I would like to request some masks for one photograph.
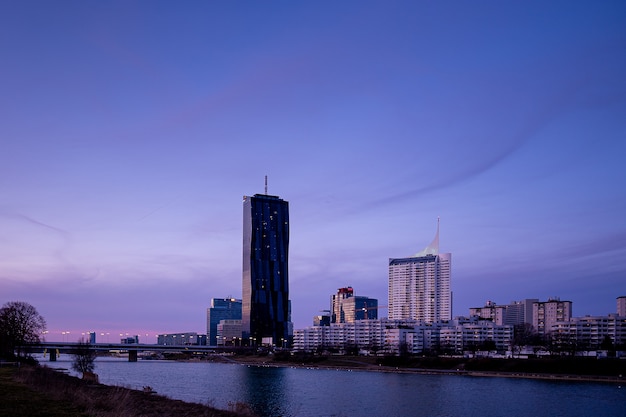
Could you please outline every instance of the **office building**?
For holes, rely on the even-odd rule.
[[[331,300],[330,304],[331,310],[331,323],[341,323],[345,322],[344,312],[342,307],[343,305],[343,300],[353,296],[355,292],[351,286],[347,287],[339,288],[336,294],[331,295]]]
[[[363,296],[355,296],[354,291],[352,287],[344,287],[338,289],[337,293],[331,296],[331,323],[350,323],[356,320],[373,319],[378,319],[378,300]]]
[[[217,325],[217,333],[216,338],[218,346],[242,346],[243,344],[242,333],[241,320],[228,320],[221,320]]]
[[[325,310],[321,312],[325,314],[321,314],[314,316],[313,321],[313,325],[316,326],[330,326],[331,322],[331,316],[330,311],[326,310]]]
[[[289,242],[289,213],[288,202],[276,196],[257,194],[251,197],[243,196],[243,240],[242,327],[243,337],[247,340],[254,340],[259,343],[281,346],[289,339],[290,328],[289,305],[288,254]]]
[[[378,318],[378,301],[379,300],[364,296],[354,296],[344,300],[342,304],[343,315],[344,317],[344,322],[349,323],[359,320],[374,320]]]
[[[222,320],[242,320],[242,300],[231,298],[218,299],[214,297],[211,301],[211,307],[207,311],[207,339],[210,346],[217,346],[217,325]]]
[[[413,256],[405,258],[389,258],[389,319],[396,320],[421,320],[428,323],[444,320],[450,320],[452,316],[451,269],[451,253],[439,254],[439,223],[438,223],[436,236],[430,245],[421,252]]]

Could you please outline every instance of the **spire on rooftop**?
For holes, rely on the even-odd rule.
[[[412,256],[413,257],[422,257],[428,255],[438,255],[439,253],[439,227],[440,219],[438,216],[437,223],[437,229],[436,234],[433,240],[425,249],[418,253]]]

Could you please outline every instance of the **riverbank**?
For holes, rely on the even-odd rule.
[[[300,363],[273,355],[261,356],[251,355],[229,356],[213,355],[202,359],[196,357],[189,362],[221,362],[237,365],[232,367],[196,367],[201,370],[214,369],[210,374],[221,375],[228,381],[229,375],[246,376],[248,394],[240,396],[237,390],[225,392],[215,387],[211,377],[202,379],[197,383],[205,387],[197,396],[182,396],[180,391],[169,391],[166,386],[157,386],[157,390],[174,398],[187,398],[188,402],[198,400],[207,404],[215,404],[211,399],[211,394],[232,399],[244,398],[261,415],[279,415],[266,413],[264,409],[298,410],[313,394],[307,390],[312,381],[323,381],[329,385],[336,379],[343,381],[358,381],[358,385],[368,386],[367,381],[373,380],[379,383],[388,377],[374,373],[396,373],[438,375],[460,375],[470,378],[438,378],[431,381],[436,386],[444,387],[469,388],[483,385],[517,387],[515,382],[479,381],[479,377],[525,378],[553,380],[604,382],[616,382],[619,387],[623,382],[607,376],[551,374],[526,374],[515,372],[504,372],[469,370],[463,368],[497,368],[522,366],[514,361],[500,362],[466,360],[461,368],[453,368],[461,365],[458,358],[407,358],[406,367],[379,364],[382,358],[334,356],[324,357],[298,357]],[[33,372],[23,374],[21,369],[11,367],[10,391],[6,389],[7,385],[0,381],[0,407],[0,416],[106,417],[157,416],[243,416],[252,414],[244,405],[221,402],[219,407],[230,411],[216,410],[199,404],[187,403],[141,392],[141,382],[132,390],[117,386],[107,386],[90,383],[41,367],[46,372],[55,374],[52,380],[46,374],[37,376],[38,383],[30,382]],[[295,389],[306,396],[291,403],[284,398],[269,405],[263,402],[268,397],[263,391],[269,385],[282,380],[282,375],[291,375],[292,382],[301,382],[300,387]],[[164,366],[175,374],[188,374],[188,369],[194,364],[156,363],[138,367],[121,361],[105,361],[102,365],[103,376],[115,369],[116,374],[122,369],[153,370],[158,374]],[[274,367],[309,368],[312,372],[237,370],[238,367]],[[152,372],[138,380],[150,385],[156,373]],[[554,384],[550,392],[558,392],[560,386],[569,386],[568,390],[576,390],[575,385]],[[617,389],[607,384],[597,384],[592,390]],[[315,368],[345,371],[339,373],[315,372]],[[603,362],[594,369],[600,369],[608,365],[618,366],[622,363]],[[6,393],[15,391],[16,383],[23,393],[7,397]],[[185,386],[185,378],[171,381],[174,386]],[[588,361],[579,367],[579,371],[583,371],[595,362]],[[548,361],[536,361],[546,369],[553,367]],[[337,411],[324,409],[326,413],[309,415],[331,415]],[[258,393],[263,399],[261,403],[249,393]],[[536,365],[533,361],[522,364],[529,369]],[[430,365],[432,369],[416,368],[417,364]],[[299,413],[291,411],[283,415],[295,416]],[[49,391],[54,389],[61,392],[60,396]],[[567,361],[560,364],[563,369],[567,368]],[[358,390],[349,395],[359,395]],[[352,410],[345,415],[354,415]],[[349,375],[353,372],[361,375]],[[59,384],[57,376],[62,379]],[[523,387],[529,384],[518,384]],[[18,406],[27,408],[22,410]]]
[[[183,417],[234,417],[255,416],[245,404],[236,403],[231,405],[231,410],[221,410],[200,404],[185,402],[168,398],[154,393],[146,392],[115,386],[109,386],[86,381],[43,366],[0,367],[0,416],[23,417],[43,416],[50,417],[168,417],[172,416]]]
[[[387,372],[438,375],[454,375],[476,377],[494,377],[589,382],[613,383],[626,385],[626,360],[585,358],[502,359],[482,358],[475,359],[459,358],[404,358],[392,357],[388,358],[353,356],[299,356],[290,357],[285,355],[269,356],[237,355],[213,357],[212,361],[217,361],[252,366],[268,366],[295,367],[315,369],[344,369],[354,371]]]

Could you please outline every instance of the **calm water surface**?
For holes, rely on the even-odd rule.
[[[466,416],[473,417],[506,416],[564,417],[579,416],[626,416],[626,386],[607,384],[478,377],[401,374],[339,370],[318,370],[314,369],[249,367],[245,365],[159,361],[141,361],[131,364],[125,360],[97,359],[96,371],[102,383],[139,389],[148,384],[160,394],[176,399],[207,404],[227,410],[229,403],[242,402],[248,404],[261,416],[305,417],[310,416]],[[72,363],[68,359],[52,363],[41,360],[42,364],[70,369]]]

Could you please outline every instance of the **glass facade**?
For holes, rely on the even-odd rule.
[[[373,319],[377,319],[378,315],[378,300],[362,296],[354,296],[354,291],[352,287],[344,287],[338,289],[337,293],[331,296],[331,310],[330,323],[352,323],[356,320]]]
[[[218,299],[214,298],[211,302],[211,307],[207,311],[207,335],[209,346],[217,346],[217,329],[218,323],[222,320],[241,320],[242,316],[242,300],[231,298]]]
[[[344,287],[338,289],[337,294],[333,294],[331,297],[331,323],[343,323],[346,321],[344,311],[342,306],[344,300],[348,298],[353,297],[354,291],[352,287]]]
[[[345,323],[351,323],[357,320],[374,320],[378,318],[378,301],[379,300],[363,296],[355,296],[346,299],[343,304]]]
[[[271,337],[271,343],[277,346],[284,346],[289,336],[289,293],[288,270],[289,222],[288,202],[276,196],[257,194],[251,197],[244,195],[243,206],[243,258],[242,307],[242,329],[244,340],[251,344],[259,345]]]

